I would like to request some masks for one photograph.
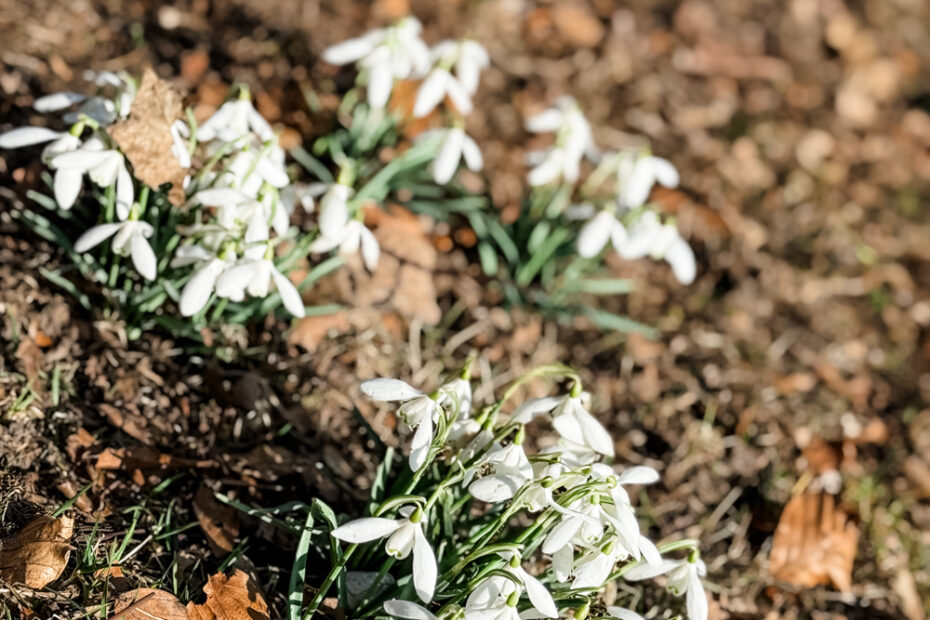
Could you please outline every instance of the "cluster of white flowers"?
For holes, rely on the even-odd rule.
[[[601,461],[614,455],[613,443],[607,431],[588,410],[590,398],[577,381],[566,396],[529,399],[507,416],[500,413],[504,400],[473,412],[470,383],[460,377],[428,395],[398,379],[376,379],[362,383],[362,391],[374,400],[400,403],[397,416],[413,433],[408,461],[414,479],[399,497],[387,497],[373,516],[348,522],[332,531],[333,537],[357,545],[386,538],[385,552],[399,561],[412,554],[411,582],[418,601],[396,596],[382,605],[387,614],[400,618],[463,618],[467,620],[534,618],[588,617],[578,610],[595,602],[604,585],[618,578],[633,582],[664,575],[670,592],[686,596],[689,620],[707,620],[707,603],[701,579],[706,571],[694,541],[679,541],[658,547],[641,532],[627,486],[656,483],[659,474],[650,467],[636,466],[621,471]],[[539,418],[547,418],[558,436],[558,442],[534,454],[526,452],[526,427]],[[609,616],[626,620],[641,618],[632,610],[611,607]],[[449,531],[450,523],[461,523],[449,506],[466,514],[464,531]],[[675,560],[662,555],[672,550],[687,550],[687,557]],[[517,517],[522,511],[536,516],[526,520]]]
[[[463,119],[473,108],[471,98],[477,90],[481,71],[491,63],[485,48],[474,40],[444,40],[430,49],[420,38],[421,23],[413,17],[407,17],[391,27],[374,30],[358,38],[351,39],[330,47],[323,52],[323,59],[336,66],[356,62],[360,69],[359,80],[366,85],[368,102],[375,109],[384,108],[388,103],[396,80],[421,80],[412,111],[414,118],[428,117],[447,97],[453,106],[447,109],[454,118],[451,126],[427,131],[417,137],[420,142],[431,138],[436,140],[438,147],[432,168],[435,182],[443,186],[452,179],[461,162],[474,172],[483,169],[483,158],[477,144],[465,133]]]
[[[589,220],[580,231],[577,244],[579,255],[585,258],[596,257],[609,242],[620,256],[626,259],[648,257],[669,262],[677,279],[683,284],[690,284],[696,276],[695,256],[689,245],[680,235],[674,221],[662,222],[657,212],[647,205],[651,190],[656,183],[669,188],[677,187],[679,180],[678,172],[670,162],[642,151],[632,150],[609,153],[600,153],[593,142],[591,128],[576,102],[569,97],[562,97],[555,107],[529,119],[525,125],[529,131],[539,133],[556,132],[555,144],[545,150],[531,152],[528,157],[533,167],[527,178],[531,186],[541,186],[559,181],[572,186],[579,180],[582,160],[586,157],[597,166],[594,175],[615,178],[614,189],[598,210],[591,202],[573,207],[572,213],[590,216]]]

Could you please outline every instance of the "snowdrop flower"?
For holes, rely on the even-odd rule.
[[[51,165],[51,161],[57,156],[78,149],[81,145],[81,139],[77,136],[67,132],[60,132],[40,127],[20,127],[0,135],[0,148],[18,148],[45,143],[49,144],[43,149],[42,160],[46,165]],[[57,202],[61,208],[68,210],[73,206],[81,187],[82,172],[71,169],[60,169],[55,172],[53,183],[53,191]]]
[[[648,198],[652,188],[656,182],[666,187],[671,188],[677,187],[679,180],[678,172],[668,160],[648,155],[626,152],[618,154],[617,171],[617,188],[621,205],[630,209],[638,207],[644,204]]]
[[[617,561],[624,559],[629,556],[625,549],[617,543],[616,539],[611,539],[599,547],[588,550],[575,565],[573,570],[574,578],[572,585],[573,589],[598,588],[605,583]]]
[[[252,198],[257,197],[265,182],[278,190],[286,187],[290,182],[285,166],[285,155],[283,150],[277,145],[270,144],[259,149],[252,148],[238,152],[228,162],[218,184],[235,188]]]
[[[540,613],[545,618],[558,618],[558,610],[550,592],[537,578],[531,575],[522,567],[520,555],[511,552],[503,552],[498,554],[509,563],[504,569],[514,576],[522,585],[534,609]]]
[[[512,443],[504,447],[497,446],[487,453],[475,466],[472,471],[488,467],[493,472],[476,480],[468,485],[468,491],[477,499],[490,503],[511,499],[522,486],[533,479],[533,469],[525,453],[522,444]],[[470,480],[471,476],[466,475],[466,481]]]
[[[670,223],[662,224],[654,211],[645,211],[630,229],[627,241],[619,250],[620,255],[627,259],[635,259],[649,256],[656,260],[664,259],[671,267],[680,284],[687,285],[694,281],[696,274],[696,261],[693,251],[687,243],[679,234],[674,224]]]
[[[439,389],[439,403],[451,410],[458,410],[458,414],[459,418],[466,418],[471,414],[473,397],[471,385],[469,381],[460,377],[454,379],[443,384]]]
[[[209,141],[217,138],[224,142],[233,142],[254,132],[263,142],[274,139],[275,135],[270,125],[253,106],[249,91],[243,87],[238,98],[224,103],[204,124],[197,128],[196,135],[198,141],[203,142]]]
[[[606,211],[601,211],[587,222],[582,228],[579,234],[577,244],[579,255],[584,258],[591,258],[599,254],[609,240],[618,253],[628,240],[628,234],[626,229],[613,213]]]
[[[111,246],[115,254],[124,256],[128,254],[132,257],[133,264],[138,273],[148,280],[154,280],[156,276],[157,262],[155,255],[147,239],[151,237],[154,231],[150,224],[130,218],[119,222],[101,224],[91,228],[81,235],[74,245],[74,250],[79,253],[86,252],[109,238],[114,237]]]
[[[597,496],[590,496],[577,499],[567,508],[557,508],[563,515],[559,523],[549,532],[542,546],[542,553],[550,555],[575,541],[588,546],[595,544],[603,535],[605,523]]]
[[[524,424],[543,413],[551,413],[554,428],[563,438],[572,443],[589,448],[595,452],[610,457],[614,456],[613,442],[606,430],[587,410],[584,401],[590,397],[581,391],[576,395],[571,394],[561,397],[547,397],[528,400],[514,411],[512,420]]]
[[[310,252],[321,253],[338,248],[341,253],[354,253],[360,250],[366,267],[371,272],[377,268],[380,256],[380,247],[373,233],[360,221],[349,216],[347,201],[351,190],[348,186],[337,183],[331,186],[321,200],[319,225],[321,236],[310,245]]]
[[[535,596],[546,609],[542,610],[536,607],[532,599],[533,608],[521,614],[517,609],[517,605],[522,594],[522,588],[518,586],[511,580],[501,576],[493,576],[486,579],[473,590],[466,601],[464,620],[519,620],[522,616],[538,618],[551,618],[558,617],[557,613],[550,615],[553,607],[548,607],[548,602],[551,602],[551,596],[543,597],[541,592],[537,592]]]
[[[206,305],[214,291],[218,279],[226,269],[235,262],[235,253],[230,250],[225,251],[221,257],[210,251],[195,245],[179,247],[170,265],[175,268],[196,264],[199,265],[182,290],[179,302],[180,311],[182,316],[189,317],[197,314]]]
[[[481,70],[489,66],[490,60],[486,49],[478,42],[466,39],[461,41],[444,41],[436,45],[431,51],[434,59],[440,62],[445,62],[455,67],[455,77],[468,94],[474,94],[477,90]]]
[[[442,136],[438,152],[432,166],[434,180],[437,184],[444,185],[449,182],[458,168],[460,161],[464,160],[465,165],[472,171],[480,171],[483,167],[483,157],[477,143],[465,133],[461,127],[454,127],[446,129],[426,131],[417,137],[417,142],[429,139],[438,135]]]
[[[413,116],[419,119],[428,115],[448,96],[459,113],[468,115],[472,110],[472,103],[468,93],[465,88],[450,71],[448,67],[441,65],[432,70],[419,88],[413,109]]]
[[[243,300],[247,291],[251,297],[263,298],[267,296],[273,283],[279,294],[285,308],[295,317],[302,318],[305,314],[305,309],[299,293],[293,283],[277,269],[272,259],[274,255],[273,246],[268,241],[268,229],[262,222],[252,219],[245,235],[245,242],[248,246],[243,253],[243,257],[232,266],[227,268],[217,278],[215,288],[217,295],[238,302]]]
[[[10,130],[0,135],[0,148],[9,149],[20,148],[48,142],[52,141],[67,135],[67,132],[56,131],[42,127],[21,127]]]
[[[124,156],[116,149],[108,148],[98,136],[92,136],[79,148],[56,155],[49,162],[50,167],[56,170],[54,190],[56,200],[62,209],[70,209],[74,203],[80,190],[82,178],[85,173],[97,185],[105,188],[116,184],[116,207],[121,219],[126,219],[133,200],[133,191],[132,179],[125,164]]]
[[[409,601],[397,599],[391,599],[383,602],[383,609],[392,616],[412,620],[438,620],[438,618],[428,610],[416,603]]]
[[[401,402],[398,412],[399,417],[409,427],[416,430],[411,445],[409,464],[412,471],[417,471],[424,464],[433,440],[434,425],[442,411],[436,399],[397,379],[380,378],[362,382],[361,391],[371,399],[384,402]]]
[[[369,104],[375,108],[383,108],[388,102],[395,78],[401,80],[424,75],[429,70],[430,60],[429,50],[419,36],[422,27],[419,21],[412,17],[407,17],[391,27],[374,30],[360,37],[347,40],[324,50],[322,57],[326,62],[336,65],[343,65],[356,62],[367,71],[367,96]]]
[[[548,149],[530,154],[530,160],[534,167],[529,173],[528,180],[531,186],[545,185],[560,178],[571,185],[577,181],[580,171],[580,162],[586,153],[592,158],[596,153],[590,126],[574,99],[570,97],[561,97],[555,107],[529,119],[526,123],[527,130],[534,133],[556,132],[556,144]]]
[[[423,509],[406,506],[399,511],[402,519],[392,519],[377,517],[364,518],[352,521],[333,530],[331,534],[335,537],[346,542],[358,544],[388,537],[385,546],[386,553],[398,559],[404,559],[413,552],[413,578],[415,590],[422,601],[428,603],[432,600],[436,583],[438,571],[435,555],[423,532]]]
[[[698,559],[693,560],[686,559],[678,561],[664,560],[658,564],[641,564],[634,567],[624,574],[624,578],[628,581],[636,581],[653,578],[667,573],[667,589],[676,596],[686,595],[686,606],[689,620],[706,620],[708,616],[708,607],[703,585],[700,578],[706,575],[706,566],[702,560]]]

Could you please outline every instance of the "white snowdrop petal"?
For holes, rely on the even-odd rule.
[[[544,618],[557,618],[559,614],[552,596],[546,587],[537,579],[521,568],[519,574],[525,588],[528,597],[535,608],[542,613]]]
[[[234,265],[226,270],[217,280],[215,289],[218,296],[222,298],[226,298],[236,301],[241,300],[244,296],[245,289],[256,274],[256,267],[255,263],[249,262]]]
[[[528,399],[523,403],[513,412],[511,420],[517,423],[525,424],[529,422],[540,414],[550,412],[562,401],[562,397],[540,397]]]
[[[591,258],[599,254],[607,243],[611,236],[613,225],[616,221],[613,215],[605,211],[602,211],[583,226],[579,233],[577,244],[579,255],[584,258]]]
[[[213,292],[216,281],[223,267],[222,262],[217,260],[206,264],[195,272],[185,286],[181,293],[179,305],[182,316],[189,317],[198,313],[208,302]]]
[[[281,273],[276,269],[271,269],[271,275],[284,306],[294,317],[301,318],[305,316],[305,308],[299,292],[296,287],[287,276]]]
[[[442,141],[437,155],[433,163],[433,171],[434,179],[437,184],[444,185],[450,181],[458,166],[462,153],[465,137],[464,131],[454,128],[447,131]]]
[[[424,603],[428,603],[433,599],[438,572],[437,562],[432,548],[422,532],[422,528],[417,527],[414,533],[413,566],[413,579],[416,593]]]
[[[627,207],[634,208],[644,204],[648,198],[654,181],[652,167],[647,159],[641,159],[636,162],[632,175],[627,180],[624,190],[625,202]]]
[[[684,285],[688,285],[692,283],[696,276],[696,261],[693,251],[686,241],[679,237],[673,241],[667,249],[665,254],[665,258],[672,268],[673,272],[680,283]]]
[[[562,172],[563,159],[561,151],[552,149],[545,157],[540,164],[531,170],[528,176],[528,181],[531,186],[539,186],[547,184],[556,180]]]
[[[368,229],[364,227],[360,230],[361,250],[363,260],[367,269],[372,272],[376,270],[380,259],[380,247],[377,240],[372,232]]]
[[[476,142],[470,137],[465,134],[462,152],[467,167],[473,171],[479,171],[483,169],[484,162],[482,153]]]
[[[86,99],[84,95],[72,92],[60,92],[41,97],[35,100],[33,107],[36,111],[42,113],[57,112]]]
[[[362,392],[371,399],[378,401],[384,401],[388,402],[409,400],[424,394],[403,381],[397,379],[381,378],[364,381],[360,386]]]
[[[361,59],[372,51],[377,43],[373,37],[360,37],[347,40],[327,48],[323,52],[321,56],[324,61],[334,65],[342,65],[351,63]]]
[[[337,238],[330,238],[322,236],[313,241],[308,248],[311,253],[323,253],[328,252],[338,247],[341,243],[341,239]]]
[[[468,94],[473,94],[477,91],[480,75],[480,68],[477,62],[469,56],[463,55],[456,62],[455,67],[456,77]]]
[[[583,523],[580,519],[568,518],[564,518],[555,526],[550,531],[542,546],[542,552],[548,555],[556,551],[569,544],[571,540],[579,530]]]
[[[157,271],[157,259],[149,243],[141,233],[137,233],[132,235],[130,242],[130,252],[133,263],[137,271],[146,279],[151,281],[155,279]]]
[[[594,416],[579,406],[575,410],[575,416],[578,420],[585,439],[585,443],[597,452],[603,455],[610,457],[614,456],[614,448],[612,439],[603,426]]]
[[[435,69],[428,75],[419,88],[413,109],[413,116],[419,118],[424,117],[434,110],[437,105],[442,101],[446,94],[447,87],[452,78],[448,71],[441,69]]]
[[[48,142],[65,135],[63,132],[54,131],[43,127],[20,127],[1,134],[0,135],[0,148],[9,149],[18,148]]]
[[[56,169],[67,168],[84,171],[87,171],[105,164],[110,160],[112,153],[108,151],[97,151],[86,148],[83,148],[61,154],[53,158],[49,164]],[[114,178],[118,169],[118,161],[113,168]]]
[[[639,549],[644,559],[651,565],[659,565],[662,561],[662,557],[655,544],[650,540],[644,536],[639,536]]]
[[[629,234],[626,228],[619,220],[614,220],[610,229],[610,235],[611,243],[615,250],[620,253],[622,248],[626,246],[629,240]]]
[[[79,171],[68,169],[59,169],[55,171],[54,177],[53,188],[55,199],[61,209],[70,210],[79,195],[82,185],[83,174]]]
[[[253,131],[264,141],[271,140],[274,136],[274,132],[271,126],[268,122],[255,108],[250,105],[248,111],[248,122]]]
[[[108,223],[92,227],[80,236],[74,245],[74,250],[79,253],[86,252],[118,232],[123,227],[123,223]]]
[[[374,108],[384,108],[387,104],[389,100],[393,83],[393,76],[391,70],[390,57],[371,67],[369,71],[367,89],[367,96],[369,104]]]
[[[689,576],[686,599],[686,606],[689,620],[707,620],[709,611],[706,597],[703,586],[696,572],[692,570]]]
[[[199,191],[192,197],[194,201],[206,206],[235,205],[249,200],[249,198],[239,191],[231,188],[213,188]]]
[[[528,131],[535,133],[544,133],[557,131],[563,122],[564,116],[560,110],[556,109],[550,109],[542,113],[527,119],[525,126]]]
[[[625,608],[611,606],[606,608],[609,615],[620,620],[644,620],[642,616],[637,613]]]
[[[654,468],[646,466],[634,466],[623,471],[617,478],[618,483],[623,485],[630,484],[652,484],[658,481],[660,478],[659,474]]]
[[[650,157],[649,159],[652,170],[652,174],[656,181],[665,187],[672,188],[676,187],[679,183],[679,173],[672,163],[663,158],[655,157]]]
[[[577,418],[570,414],[561,414],[554,417],[552,423],[555,430],[565,439],[573,443],[583,445],[587,445],[584,432]]]
[[[433,426],[431,417],[427,416],[418,425],[411,443],[411,449],[408,459],[408,463],[412,471],[418,471],[426,461],[432,443],[433,435]]]
[[[351,521],[331,531],[331,535],[340,540],[351,543],[363,543],[382,538],[394,532],[401,526],[401,522],[391,519],[375,517],[369,517]]]
[[[127,169],[124,162],[120,161],[116,183],[116,211],[120,220],[127,220],[134,201],[134,190],[132,178]]]
[[[468,488],[469,493],[477,499],[489,503],[494,503],[507,500],[512,498],[522,485],[513,477],[501,474],[492,474],[479,479],[471,483]]]
[[[473,105],[470,96],[467,91],[458,80],[450,76],[446,87],[446,91],[450,99],[459,113],[465,115],[470,114],[473,109]]]
[[[553,573],[558,581],[564,583],[569,577],[573,569],[573,550],[571,544],[567,544],[562,547],[555,550],[552,554],[551,560]]]
[[[575,578],[572,585],[573,589],[594,588],[602,586],[609,574],[614,563],[612,557],[598,552],[598,555],[579,568],[575,569]]]
[[[628,581],[638,581],[653,578],[667,573],[678,567],[679,562],[668,560],[664,560],[658,564],[643,563],[635,566],[623,574],[623,578]]]
[[[383,602],[383,609],[392,616],[412,620],[438,620],[436,616],[426,609],[419,605],[410,601],[394,599]]]
[[[266,157],[261,157],[256,166],[256,170],[263,179],[271,185],[277,188],[283,188],[287,186],[290,181],[284,168],[276,164]]]

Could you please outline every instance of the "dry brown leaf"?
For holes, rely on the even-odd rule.
[[[165,591],[148,588],[141,588],[124,593],[118,597],[114,604],[115,613],[108,620],[188,620],[188,614],[183,604],[173,595]]]
[[[216,500],[212,491],[206,487],[200,487],[194,497],[193,508],[199,523],[206,535],[211,548],[215,555],[222,557],[232,551],[239,533],[239,524],[236,510],[230,506],[221,503]]]
[[[107,131],[132,164],[134,176],[152,188],[157,188],[166,183],[173,183],[168,198],[175,205],[183,204],[185,198],[182,183],[186,173],[172,152],[173,140],[170,129],[172,123],[183,116],[182,97],[172,85],[158,77],[151,69],[146,69],[139,90],[133,102],[128,119],[119,122],[110,127]]]
[[[346,311],[340,311],[332,314],[317,316],[308,316],[299,320],[290,333],[288,340],[289,344],[300,346],[310,352],[314,351],[321,341],[326,337],[330,330],[335,330],[339,332],[346,332],[349,328],[348,316]]]
[[[806,588],[831,584],[841,592],[850,592],[852,584],[852,570],[857,548],[859,534],[858,529],[843,510],[836,507],[833,496],[825,494],[802,494],[791,499],[782,513],[774,535],[770,559],[770,568],[774,578]]]
[[[151,432],[144,428],[146,421],[143,417],[128,412],[124,414],[121,410],[116,407],[106,403],[99,403],[98,407],[112,425],[144,444],[150,444],[152,440]]]
[[[131,450],[123,448],[106,448],[99,454],[95,465],[98,470],[166,469],[188,467],[197,468],[204,468],[216,466],[216,461],[187,459],[162,453],[148,447],[140,447]]]
[[[73,519],[64,515],[57,519],[49,516],[39,516],[14,535],[0,542],[0,578],[8,582],[23,583],[34,589],[40,589],[59,578],[66,567],[71,550],[70,541],[73,531]]]
[[[187,605],[188,620],[270,620],[267,604],[255,585],[244,571],[237,569],[229,579],[222,572],[211,576],[203,589],[207,596],[205,603],[198,605],[192,602]]]
[[[38,344],[32,338],[24,337],[17,348],[15,355],[21,366],[22,372],[26,376],[30,389],[40,397],[43,395],[42,383],[39,376],[39,372],[42,364],[43,354]]]

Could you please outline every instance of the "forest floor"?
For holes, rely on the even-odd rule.
[[[922,618],[930,605],[930,217],[930,4],[915,0],[523,1],[412,1],[429,43],[468,35],[487,46],[494,64],[486,73],[467,127],[485,152],[486,174],[472,181],[487,189],[506,220],[520,207],[525,151],[535,145],[522,120],[563,93],[579,98],[603,147],[620,147],[640,135],[681,171],[681,188],[656,196],[665,209],[676,212],[698,257],[698,279],[682,288],[663,264],[611,261],[613,274],[634,279],[637,290],[603,305],[660,330],[657,340],[600,331],[583,320],[554,322],[525,309],[502,307],[458,231],[435,228],[409,253],[404,221],[380,238],[396,265],[427,259],[436,292],[423,299],[371,294],[396,283],[341,275],[318,287],[312,301],[344,303],[348,310],[294,327],[266,324],[230,336],[248,346],[227,360],[194,352],[160,332],[130,340],[119,318],[88,308],[42,275],[63,262],[59,251],[23,228],[13,213],[28,206],[24,191],[41,185],[32,153],[0,152],[0,537],[12,535],[38,514],[50,514],[89,485],[68,511],[75,519],[72,558],[64,577],[41,591],[0,582],[0,606],[9,618],[97,618],[101,601],[136,587],[163,587],[183,600],[200,600],[208,576],[235,565],[254,576],[276,618],[284,613],[296,538],[214,500],[217,492],[254,507],[320,497],[345,513],[365,502],[376,464],[361,417],[385,443],[395,443],[395,418],[360,398],[359,381],[377,376],[400,377],[420,386],[477,352],[480,401],[502,383],[539,364],[562,362],[579,368],[596,404],[594,412],[618,438],[617,463],[655,466],[663,480],[643,494],[646,522],[656,539],[679,531],[702,541],[715,618]],[[386,22],[407,9],[406,2],[239,0],[166,3],[116,0],[0,0],[0,130],[43,120],[28,109],[35,97],[67,88],[81,91],[83,70],[154,68],[186,90],[200,115],[216,107],[233,81],[251,85],[261,112],[281,127],[290,145],[309,142],[327,127],[308,109],[306,93],[328,111],[347,75],[317,60],[324,47]],[[800,491],[829,490],[859,533],[847,595],[827,584],[803,588],[774,577],[768,557],[782,508]],[[119,567],[99,570],[114,553]]]

